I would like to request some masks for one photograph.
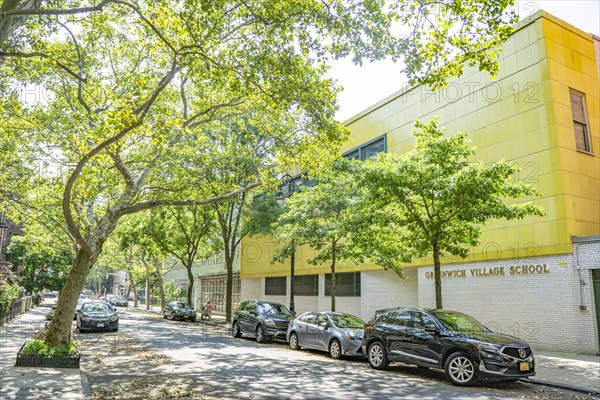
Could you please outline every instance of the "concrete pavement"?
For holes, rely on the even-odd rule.
[[[20,347],[36,333],[43,329],[45,322],[45,314],[51,310],[50,304],[43,304],[36,307],[0,328],[0,400],[26,400],[43,399],[54,400],[58,399],[73,400],[87,400],[82,379],[86,380],[79,369],[15,367],[16,357]]]

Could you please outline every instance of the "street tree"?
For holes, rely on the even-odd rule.
[[[159,227],[151,217],[153,214],[146,212],[128,216],[122,220],[117,230],[121,246],[135,245],[139,250],[139,259],[144,266],[146,271],[146,292],[150,292],[150,282],[155,281],[158,287],[161,301],[161,309],[165,307],[164,275],[174,267],[175,262],[169,262],[168,258],[173,257],[148,234],[149,229],[166,229],[166,226]],[[161,239],[163,235],[162,231],[156,233]],[[148,310],[150,305],[147,300],[146,307]]]
[[[331,312],[336,310],[335,298],[336,294],[336,266],[340,263],[351,260],[359,262],[364,259],[352,244],[352,235],[357,229],[359,224],[365,219],[361,217],[361,206],[362,192],[353,175],[349,174],[344,164],[353,163],[348,160],[340,159],[313,177],[318,183],[313,186],[307,186],[294,193],[285,200],[286,210],[280,217],[277,226],[277,236],[285,242],[294,243],[293,247],[307,245],[316,251],[314,257],[309,259],[309,263],[317,265],[330,262],[331,282]],[[286,256],[290,250],[285,245],[280,250],[280,256]]]
[[[465,60],[495,74],[498,45],[510,34],[506,10],[510,0],[425,3],[353,1],[335,3],[283,1],[276,5],[265,1],[178,2],[174,1],[151,2],[59,0],[32,5],[30,1],[4,0],[0,21],[1,38],[0,47],[0,133],[1,143],[0,168],[2,201],[12,201],[15,193],[24,203],[43,204],[61,211],[61,222],[76,245],[76,256],[46,336],[47,345],[67,345],[72,314],[88,273],[102,252],[102,247],[123,216],[162,206],[179,207],[210,204],[233,197],[260,184],[260,179],[244,187],[207,198],[201,196],[212,182],[202,180],[212,160],[195,152],[205,144],[204,128],[229,115],[251,114],[262,134],[270,136],[269,149],[273,158],[281,160],[283,169],[292,162],[305,166],[322,160],[314,155],[338,147],[346,132],[333,118],[338,87],[324,76],[330,59],[351,56],[356,63],[390,57],[403,59],[408,76],[436,85],[461,72]],[[34,87],[39,93],[38,102],[20,98],[24,87]],[[395,22],[407,27],[406,34],[394,35],[390,29]],[[436,12],[440,18],[426,18]]]
[[[72,265],[73,257],[70,249],[52,246],[52,243],[45,243],[39,240],[39,237],[29,235],[25,236],[17,236],[13,237],[6,253],[7,261],[11,262],[17,269],[20,284],[27,292],[31,294],[45,290],[50,290],[61,291],[66,277]]]
[[[193,306],[194,276],[192,270],[195,262],[214,253],[217,246],[215,235],[216,231],[215,216],[210,207],[191,206],[191,207],[170,209],[166,208],[156,209],[151,212],[143,231],[156,245],[162,252],[178,260],[186,269],[188,278],[187,299],[188,303]]]
[[[390,267],[401,274],[401,265],[429,255],[433,257],[435,283],[436,308],[442,309],[441,257],[444,253],[465,258],[469,252],[469,246],[477,245],[482,234],[482,227],[487,221],[495,219],[519,219],[529,216],[542,216],[544,210],[528,201],[512,202],[507,200],[539,196],[538,190],[524,183],[513,180],[518,165],[503,160],[486,164],[476,161],[476,149],[471,147],[464,131],[445,137],[445,130],[438,127],[438,117],[426,123],[417,121],[413,133],[416,139],[415,147],[405,154],[383,153],[356,165],[359,172],[359,180],[366,190],[365,206],[372,217],[372,223],[363,227],[356,240],[365,253],[383,266]]]

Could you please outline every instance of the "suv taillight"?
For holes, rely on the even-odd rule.
[[[371,323],[365,323],[364,326],[365,330],[367,328],[373,327],[375,325]]]

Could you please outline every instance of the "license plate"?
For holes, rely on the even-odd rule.
[[[186,315],[185,317],[184,315],[184,319],[186,319],[190,317]]]
[[[529,363],[525,363],[521,362],[519,365],[520,371],[529,371],[530,368]]]
[[[104,327],[104,323],[99,323],[98,322],[97,327]]]

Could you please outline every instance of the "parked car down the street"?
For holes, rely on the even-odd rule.
[[[123,296],[117,296],[112,299],[112,304],[116,306],[122,306],[127,307],[128,305],[128,300]]]
[[[335,359],[339,359],[343,356],[363,356],[362,347],[361,348],[364,331],[364,321],[353,315],[333,312],[308,312],[301,315],[289,323],[289,327],[287,333],[287,339],[292,349],[307,348],[322,350],[329,352],[330,356]]]
[[[77,313],[77,327],[79,332],[97,330],[106,330],[117,331],[119,319],[117,311],[109,304],[103,301],[90,301],[84,303],[81,308]]]
[[[92,299],[85,297],[81,297],[81,295],[78,299],[74,315],[73,320],[76,320],[77,318],[77,314],[81,309],[82,305],[88,302],[91,302],[92,300]]]
[[[286,340],[288,326],[294,315],[289,311],[285,305],[279,303],[248,300],[241,303],[239,307],[235,310],[232,322],[232,336],[237,337],[244,335],[255,338],[257,342],[261,343],[273,339],[279,339]]]
[[[535,375],[535,366],[533,353],[528,344],[514,337],[493,332],[468,315],[454,311],[413,308],[397,308],[379,311],[365,326],[362,348],[372,368],[385,369],[392,360],[419,366],[443,369],[449,381],[455,385],[466,386],[474,384],[479,379],[513,381]]]
[[[170,301],[165,307],[163,311],[163,318],[169,318],[169,317],[173,320],[188,320],[192,322],[196,322],[196,312],[188,303],[180,301]]]

